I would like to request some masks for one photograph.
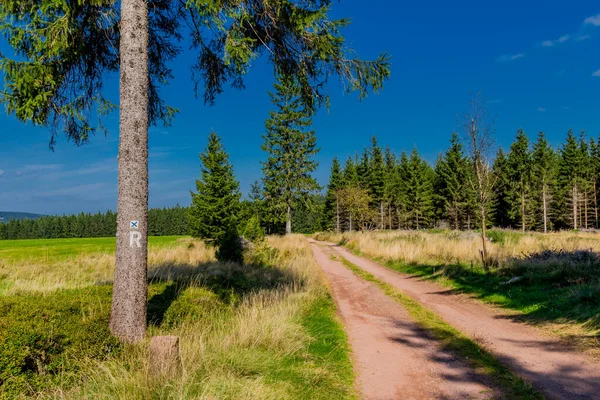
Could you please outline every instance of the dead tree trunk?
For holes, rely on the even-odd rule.
[[[116,255],[113,296],[110,323],[110,329],[113,334],[125,342],[135,343],[144,338],[146,330],[147,276],[147,227],[148,191],[148,13],[146,0],[121,0],[120,79],[120,137],[118,161],[118,205]]]
[[[543,221],[544,233],[547,233],[547,204],[546,191],[547,189],[545,184],[544,184],[542,189],[542,193],[543,213]]]
[[[291,208],[288,204],[287,208],[286,217],[286,234],[288,235],[292,233],[291,213]]]

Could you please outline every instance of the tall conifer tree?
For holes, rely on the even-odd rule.
[[[433,185],[432,183],[433,173],[430,166],[420,157],[416,148],[414,148],[408,161],[407,195],[406,194],[407,208],[411,224],[416,229],[426,227],[430,222],[433,215]]]
[[[393,215],[392,210],[395,196],[394,195],[394,189],[398,171],[397,160],[395,156],[392,152],[388,146],[385,152],[384,160],[385,158],[385,172],[384,195],[384,200],[387,206],[388,219],[388,223],[389,229],[393,229]]]
[[[536,141],[533,146],[532,160],[533,174],[533,191],[534,189],[539,218],[535,218],[541,222],[541,228],[545,234],[550,227],[550,217],[552,206],[552,195],[555,186],[556,172],[556,156],[554,151],[547,141],[543,132],[540,132]]]
[[[570,215],[570,225],[574,230],[580,227],[580,222],[579,204],[581,196],[582,170],[583,170],[581,150],[572,130],[569,130],[566,140],[560,151],[559,178],[559,182],[561,190],[563,211],[563,215]]]
[[[292,234],[292,211],[299,205],[310,208],[311,195],[319,189],[319,185],[311,175],[319,164],[313,159],[317,152],[315,131],[310,129],[312,122],[312,112],[303,105],[301,88],[296,81],[290,78],[280,76],[275,84],[276,93],[270,93],[271,100],[276,107],[275,111],[270,111],[270,117],[266,122],[266,132],[263,136],[264,142],[262,149],[269,154],[267,161],[263,163],[263,183],[269,210],[275,220],[285,221],[287,234]]]
[[[531,155],[529,148],[529,140],[522,129],[519,129],[514,142],[511,146],[507,161],[508,165],[510,189],[508,195],[509,208],[508,212],[513,227],[520,227],[523,232],[529,227],[531,214],[529,201],[531,196],[532,162]]]
[[[229,157],[216,133],[211,132],[208,139],[208,144],[204,153],[199,154],[202,165],[201,172],[201,179],[196,181],[197,193],[191,192],[192,202],[188,214],[190,232],[192,236],[206,240],[213,244],[219,242],[224,236],[229,228],[237,222],[237,217],[240,207],[240,197],[239,184],[235,178],[232,166],[229,162]]]
[[[464,154],[462,145],[456,132],[453,132],[451,138],[451,145],[443,156],[438,162],[436,166],[436,197],[441,200],[437,203],[440,207],[441,215],[446,218],[454,229],[461,229],[462,219],[466,216],[468,200],[468,196],[471,190],[468,183],[468,176],[469,164]]]
[[[384,207],[385,181],[385,165],[383,153],[381,148],[377,143],[375,135],[372,139],[372,144],[369,171],[369,177],[368,181],[369,189],[373,202],[373,206],[377,208],[379,213],[379,228],[384,229]]]
[[[331,168],[329,183],[328,182],[321,226],[323,230],[331,230],[333,227],[338,233],[341,229],[340,212],[340,208],[338,195],[338,191],[343,185],[343,173],[338,158],[334,157]]]

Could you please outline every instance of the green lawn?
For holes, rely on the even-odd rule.
[[[0,240],[0,259],[4,260],[10,263],[21,261],[36,262],[48,262],[55,261],[84,254],[103,253],[114,253],[116,244],[116,240],[113,236],[106,238],[41,239],[15,240]],[[178,239],[183,238],[178,236],[161,236],[159,237],[149,237],[149,244],[150,248],[162,247],[174,244]]]

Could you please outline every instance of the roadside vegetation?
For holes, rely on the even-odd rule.
[[[477,232],[441,231],[406,231],[332,234],[328,233],[315,235],[317,239],[342,244],[354,252],[378,261],[392,269],[435,281],[460,292],[469,293],[486,302],[517,311],[516,319],[544,326],[553,332],[590,351],[596,355],[600,354],[599,335],[600,331],[600,238],[595,233],[567,232],[543,234],[518,232],[505,230],[490,230],[488,234],[489,242],[488,255],[492,261],[490,270],[483,269],[479,252],[480,240]]]
[[[216,262],[214,249],[190,238],[150,239],[149,266],[148,337],[156,335],[179,335],[183,370],[178,377],[167,380],[149,378],[147,346],[132,346],[120,343],[108,330],[112,289],[111,279],[114,266],[114,245],[101,239],[94,243],[101,251],[76,254],[77,240],[54,246],[56,240],[46,244],[52,260],[46,265],[44,253],[30,255],[22,249],[20,259],[15,253],[19,251],[13,245],[11,259],[2,258],[2,274],[10,285],[0,295],[0,398],[7,398],[194,398],[306,398],[337,399],[354,398],[353,373],[344,331],[334,315],[335,308],[309,246],[302,236],[272,237],[245,252],[246,265]],[[3,242],[6,251],[12,242]]]
[[[544,398],[530,384],[512,372],[499,361],[481,345],[463,333],[452,327],[437,315],[416,301],[407,296],[393,286],[377,278],[344,258],[341,258],[341,262],[360,278],[375,284],[383,290],[385,294],[401,304],[415,321],[419,325],[431,334],[439,341],[442,348],[449,350],[463,358],[470,364],[477,373],[487,377],[502,390],[504,397],[514,399],[540,399]],[[337,260],[336,256],[331,257]]]

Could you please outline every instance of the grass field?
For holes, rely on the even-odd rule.
[[[0,242],[1,261],[0,269],[4,287],[0,299],[0,398],[130,398],[267,399],[340,399],[355,398],[352,367],[344,331],[335,316],[335,308],[306,240],[298,235],[287,238],[269,238],[267,246],[260,246],[248,255],[248,264],[244,266],[215,262],[213,249],[189,238],[151,238],[149,257],[149,291],[148,314],[149,335],[175,334],[180,337],[183,372],[178,377],[167,380],[149,379],[146,346],[124,346],[109,335],[108,326],[111,299],[114,239],[47,240]]]
[[[317,235],[318,239],[341,243],[354,252],[381,262],[389,268],[435,281],[460,292],[469,293],[486,302],[517,311],[517,319],[541,326],[590,352],[596,356],[600,355],[600,233],[567,232],[543,234],[496,230],[491,230],[490,252],[496,264],[489,273],[482,268],[479,255],[480,239],[475,232],[435,231],[416,231],[322,234]],[[518,279],[508,283],[513,277]]]

